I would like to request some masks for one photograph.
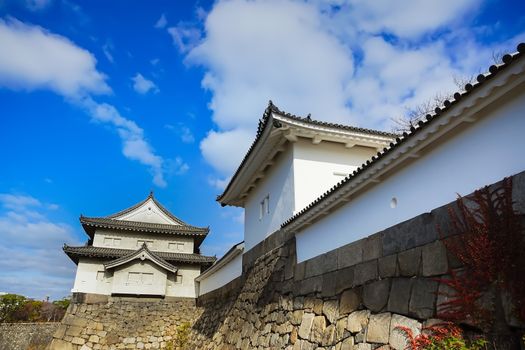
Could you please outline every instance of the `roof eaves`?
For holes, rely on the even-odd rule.
[[[432,124],[433,120],[438,120],[441,115],[446,112],[462,99],[477,89],[486,81],[492,78],[499,72],[506,68],[514,61],[525,54],[525,43],[520,43],[517,47],[517,53],[503,55],[503,63],[498,65],[491,65],[488,72],[484,74],[480,74],[476,77],[477,82],[473,84],[469,83],[465,85],[465,90],[453,94],[454,100],[445,100],[442,107],[436,107],[434,113],[425,115],[425,121],[420,120],[416,126],[412,126],[409,132],[403,132],[402,135],[398,135],[394,141],[387,147],[380,151],[374,156],[359,167],[351,174],[328,190],[303,209],[284,222],[280,228],[285,229],[295,221],[315,209],[320,203],[328,200],[344,186],[366,174],[371,167],[398,148],[409,139],[425,128]]]

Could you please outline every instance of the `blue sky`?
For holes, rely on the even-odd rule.
[[[144,1],[0,0],[0,149],[0,268],[0,290],[41,298],[48,295],[56,299],[68,294],[73,282],[75,266],[61,251],[62,244],[84,244],[86,237],[77,221],[80,214],[102,217],[139,202],[153,189],[158,199],[176,215],[191,224],[212,227],[202,250],[204,254],[221,256],[232,244],[242,240],[242,210],[220,207],[215,200],[252,141],[260,118],[269,98],[284,110],[301,115],[312,113],[312,118],[387,130],[392,127],[392,118],[402,115],[408,109],[439,94],[457,90],[454,81],[477,74],[493,63],[493,55],[514,50],[518,42],[525,42],[525,3],[521,1],[430,0],[426,1],[282,1],[272,0],[199,2],[181,1]]]

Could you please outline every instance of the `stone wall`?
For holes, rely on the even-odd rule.
[[[156,349],[172,348],[177,326],[185,322],[193,323],[185,349],[327,349],[342,350],[405,349],[406,341],[398,326],[409,327],[416,335],[427,325],[435,323],[440,303],[446,299],[440,293],[447,290],[438,280],[459,263],[449,254],[442,241],[451,234],[447,205],[305,262],[297,264],[294,234],[278,231],[243,255],[243,275],[223,287],[200,297],[196,302],[192,299],[172,300],[149,300],[113,298],[99,299],[92,295],[76,296],[61,325],[55,333],[51,349],[67,350]],[[525,172],[515,176],[513,197],[517,211],[525,215]],[[525,329],[507,314],[507,322],[516,328]]]
[[[52,339],[54,333],[61,324],[57,322],[51,323],[0,323],[0,349],[5,350],[44,350]]]
[[[96,302],[97,298],[80,298],[75,298],[83,302],[72,303],[60,325],[54,334],[54,338],[50,345],[50,350],[83,350],[144,349],[157,349],[169,347],[173,343],[177,327],[184,323],[191,322],[195,319],[197,310],[194,299],[176,298],[166,299],[111,298],[107,301],[88,303],[89,299]]]
[[[363,239],[299,264],[296,263],[295,239],[288,234],[278,232],[256,246],[243,257],[243,276],[222,288],[199,298],[199,305],[204,309],[193,325],[190,349],[330,349],[341,350],[404,349],[407,344],[404,336],[397,326],[409,327],[417,335],[425,325],[436,323],[439,306],[447,298],[440,293],[448,290],[438,279],[459,266],[457,260],[448,252],[443,243],[451,234],[448,207],[444,206]],[[525,214],[525,172],[514,177],[514,197],[516,209]],[[522,330],[525,326],[516,323],[508,312],[507,323]]]

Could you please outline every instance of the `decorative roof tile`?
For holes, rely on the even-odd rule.
[[[78,263],[78,257],[86,257],[101,258],[114,259],[127,256],[136,252],[136,250],[88,246],[69,246],[65,244],[63,247],[64,252],[76,263]],[[212,264],[216,259],[216,257],[205,256],[198,254],[159,252],[155,251],[154,254],[158,257],[170,263],[184,263],[205,265]]]
[[[525,43],[520,43],[517,47],[517,53],[503,55],[502,64],[490,66],[488,72],[478,75],[477,82],[473,84],[469,83],[465,85],[464,91],[454,93],[454,99],[444,101],[442,107],[437,107],[433,114],[427,114],[424,121],[419,121],[417,125],[411,127],[409,131],[398,136],[392,143],[356,169],[356,170],[316,199],[306,207],[284,222],[280,228],[285,228],[301,217],[310,212],[321,203],[328,200],[344,186],[367,173],[369,168],[374,165],[407,141],[412,138],[422,130],[430,125],[435,123],[434,121],[440,119],[440,117],[462,99],[466,97],[483,85],[497,74],[505,69],[520,58],[525,55]]]

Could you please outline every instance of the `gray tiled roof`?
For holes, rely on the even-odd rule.
[[[268,106],[265,110],[261,119],[260,119],[255,139],[251,145],[229,182],[222,194],[217,196],[217,201],[220,201],[229,190],[231,186],[261,138],[262,135],[265,128],[269,125],[268,122],[272,113],[278,114],[288,118],[294,120],[309,124],[339,129],[347,131],[384,136],[395,138],[399,135],[393,133],[358,127],[314,120],[309,117],[311,116],[301,117],[282,111],[270,100]],[[276,126],[272,124],[270,127]]]
[[[164,233],[182,235],[191,235],[206,236],[209,231],[209,228],[204,228],[187,225],[179,225],[163,224],[142,222],[134,221],[120,220],[109,218],[94,218],[81,216],[80,221],[82,225],[96,227],[110,228],[127,230],[147,232]]]
[[[137,250],[87,246],[72,246],[64,245],[63,248],[64,252],[76,263],[78,263],[78,257],[86,257],[101,258],[114,259],[123,257],[135,252]],[[204,265],[212,264],[216,259],[215,257],[205,256],[198,254],[159,252],[155,251],[154,254],[164,260],[170,263],[184,263]]]

